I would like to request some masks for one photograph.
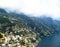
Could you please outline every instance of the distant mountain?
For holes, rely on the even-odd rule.
[[[38,19],[37,17],[28,17],[27,15],[23,14],[22,12],[21,14],[18,14],[14,12],[14,13],[11,12],[9,13],[6,12],[4,9],[0,9],[0,32],[13,32],[14,33],[14,28],[15,30],[17,29],[17,30],[19,30],[19,28],[27,28],[27,29],[31,29],[32,31],[31,31],[31,34],[32,32],[35,32],[35,34],[39,34],[40,35],[40,37],[47,37],[54,34],[57,33],[60,31],[60,25],[59,24],[60,24],[60,21],[54,20],[52,18],[49,17],[39,17]],[[18,32],[17,34],[19,34]],[[15,29],[16,26],[16,29]]]
[[[22,13],[23,14],[18,14],[14,13],[14,17],[15,15],[17,19],[18,16],[18,18],[22,18],[24,22],[24,23],[28,23],[26,24],[37,32],[43,37],[46,37],[55,33],[54,30],[53,30],[49,28],[47,27],[49,26],[45,26],[45,24],[40,23],[42,22],[37,21],[36,17],[35,19],[33,18],[31,18],[26,15]],[[49,18],[48,17],[48,19],[49,19]]]
[[[7,13],[5,10],[5,9],[0,8],[0,13]]]
[[[47,28],[54,32],[59,33],[60,29],[60,24],[59,26],[60,22],[59,20],[55,20],[50,17],[42,17],[36,18],[37,17],[33,18],[34,20],[40,23],[46,27]]]

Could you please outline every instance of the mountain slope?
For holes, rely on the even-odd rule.
[[[4,33],[6,35],[5,37],[7,38],[6,36],[9,36],[11,35],[12,38],[12,36],[15,37],[18,35],[18,36],[23,38],[24,42],[27,41],[24,39],[27,39],[28,43],[24,44],[26,43],[22,43],[25,45],[30,45],[30,47],[33,43],[35,45],[37,41],[38,41],[42,38],[44,37],[48,37],[54,35],[55,33],[59,33],[60,29],[60,24],[59,26],[60,22],[60,21],[56,20],[51,19],[53,18],[47,17],[39,17],[41,18],[33,17],[29,17],[26,15],[22,13],[19,14],[14,12],[13,13],[11,12],[9,13],[4,10],[5,9],[0,9],[0,33]],[[20,40],[18,40],[21,44],[22,44]],[[7,43],[12,43],[10,41]],[[13,43],[15,43],[14,41]],[[22,42],[23,42],[23,41],[22,40]]]
[[[38,34],[38,32],[32,28],[34,28],[34,26],[32,26],[34,24],[33,21],[31,19],[23,14],[16,14],[16,13],[5,13],[4,11],[3,13],[0,13],[0,33],[5,35],[5,36],[4,38],[6,38],[3,40],[8,39],[9,36],[10,40],[8,40],[8,42],[9,44],[16,44],[15,39],[18,40],[20,43],[18,44],[25,45],[25,46],[35,46],[35,44],[37,44],[37,41],[39,41],[40,40],[40,34]],[[13,40],[14,40],[13,43],[11,42],[12,40],[11,37],[13,38]],[[22,38],[22,40],[20,40],[20,37]],[[17,39],[16,39],[16,36],[17,36]],[[4,42],[7,43],[7,42]],[[13,45],[16,46],[16,45]],[[10,36],[12,36],[10,37]],[[0,39],[1,40],[1,38]],[[2,44],[4,44],[2,43]],[[31,24],[32,23],[32,24]],[[18,37],[19,36],[19,37]],[[14,37],[14,38],[13,37]],[[27,42],[26,42],[27,41]],[[1,43],[1,42],[0,42]],[[17,42],[18,43],[18,42]]]
[[[44,37],[44,36],[46,37],[55,33],[57,33],[57,31],[59,31],[60,29],[58,26],[59,26],[58,24],[54,24],[58,22],[53,20],[52,18],[49,17],[35,18],[35,17],[31,18],[24,14],[22,12],[21,14],[18,14],[14,12],[14,13],[6,13],[4,12],[5,10],[3,12],[4,12],[3,14],[1,13],[0,16],[6,17],[7,19],[9,19],[11,25],[10,25],[11,27],[17,25],[18,28],[24,27],[23,28],[30,28],[33,29],[35,32],[38,32],[40,34],[40,36],[43,36]],[[58,27],[58,29],[56,27]],[[5,20],[5,21],[7,21]],[[53,21],[54,21],[54,22]],[[12,29],[11,29],[12,30]]]
[[[7,13],[4,9],[0,8],[0,13]]]
[[[60,29],[60,24],[59,26],[60,22],[60,21],[56,20],[51,19],[53,18],[47,17],[42,17],[38,18],[31,18],[40,23],[50,30],[52,31],[50,32],[59,33]]]

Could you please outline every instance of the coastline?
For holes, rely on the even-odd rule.
[[[35,47],[37,47],[38,43],[42,40],[40,39],[38,39],[40,40],[35,43],[34,44]]]

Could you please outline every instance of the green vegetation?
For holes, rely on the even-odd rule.
[[[25,44],[25,41],[24,40],[20,40],[20,44],[23,45]]]
[[[14,40],[10,40],[9,43],[10,44],[14,44]]]
[[[4,35],[0,34],[0,38],[3,38],[3,36]]]
[[[10,35],[13,35],[11,36],[14,40],[11,39],[11,38],[10,39],[11,39],[9,42],[9,44],[16,44],[15,47],[17,47],[17,43],[20,43],[18,45],[21,44],[21,45],[27,45],[27,47],[29,47],[29,44],[33,44],[39,41],[42,37],[48,37],[54,35],[55,33],[58,33],[60,31],[60,21],[57,21],[50,18],[48,17],[48,18],[45,17],[44,18],[35,18],[35,17],[29,17],[22,13],[22,14],[18,14],[14,12],[14,13],[7,13],[7,12],[5,12],[4,10],[0,10],[0,32],[3,33],[7,35],[5,37]],[[3,35],[0,34],[0,38],[3,38]],[[15,42],[15,39],[19,42]],[[21,38],[24,38],[21,40]],[[16,39],[18,37],[18,39]],[[16,36],[18,36],[16,37]],[[13,37],[12,36],[13,36]],[[15,38],[15,39],[14,38]]]

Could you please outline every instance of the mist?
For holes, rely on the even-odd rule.
[[[58,0],[0,0],[0,8],[4,8],[5,9],[9,12],[10,11],[11,12],[15,12],[22,13],[26,14],[30,16],[39,17],[44,15],[49,17],[56,18],[54,19],[60,18],[60,1]]]

